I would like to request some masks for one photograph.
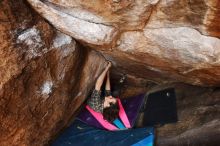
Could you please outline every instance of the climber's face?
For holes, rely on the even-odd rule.
[[[115,104],[117,100],[115,100],[117,99],[111,96],[107,96],[106,98],[105,96],[104,104],[104,108],[110,107],[111,104]]]

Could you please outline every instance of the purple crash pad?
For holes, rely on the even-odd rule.
[[[145,94],[141,94],[139,95],[123,99],[121,99],[122,104],[126,113],[130,123],[132,127],[134,126],[136,119],[143,102]],[[77,117],[77,119],[91,126],[98,127],[96,128],[105,129],[102,126],[92,115],[86,108],[83,108],[82,110]]]

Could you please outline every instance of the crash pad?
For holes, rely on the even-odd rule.
[[[139,128],[122,130],[114,131],[110,131],[104,130],[90,126],[86,124],[79,120],[75,120],[60,136],[50,145],[55,146],[132,146],[130,145],[139,146],[145,145],[149,146],[153,146],[154,136],[154,128],[150,127],[146,128]]]
[[[139,94],[139,95],[126,98],[122,98],[121,101],[121,102],[123,106],[129,121],[132,127],[133,126],[134,126],[136,120],[140,109],[142,105],[145,102],[143,102],[145,95],[146,94]],[[102,126],[92,115],[86,108],[83,108],[79,115],[78,114],[77,119],[91,126],[93,126],[97,128],[104,129]]]

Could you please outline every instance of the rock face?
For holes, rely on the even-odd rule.
[[[49,141],[65,127],[77,113],[91,90],[97,77],[106,65],[106,59],[111,60],[113,64],[112,73],[115,84],[122,74],[127,74],[127,90],[123,93],[124,97],[147,91],[149,85],[173,82],[182,82],[204,86],[218,86],[220,82],[220,18],[220,4],[218,0],[205,1],[201,0],[171,0],[98,0],[94,1],[86,0],[49,0],[45,1],[35,0],[1,0],[0,5],[0,122],[0,146],[34,146],[47,145]],[[204,131],[208,133],[209,139],[204,144],[211,145],[218,144],[219,124],[219,92],[214,92],[211,98],[209,90],[204,89],[205,94],[190,94],[183,98],[178,98],[179,119],[187,121],[159,129],[157,145],[168,145],[177,144],[180,140],[182,145],[188,144],[186,139],[192,137],[191,141],[195,140],[195,144],[200,144],[205,136]],[[191,117],[189,109],[196,111],[191,121]],[[195,89],[190,86],[182,90],[194,93],[188,89]],[[200,103],[200,97],[205,100]],[[195,91],[203,89],[198,87]],[[213,136],[213,131],[218,136]]]
[[[73,38],[55,30],[46,22],[29,8],[22,0],[17,1],[1,1],[1,8],[0,19],[1,23],[0,28],[1,31],[0,36],[0,57],[0,115],[0,146],[7,146],[11,145],[18,146],[29,146],[34,145],[38,146],[47,144],[51,137],[53,136],[67,124],[79,108],[84,101],[93,85],[95,80],[106,64],[105,60],[99,53],[85,48],[77,44]],[[94,61],[100,64],[93,64]]]
[[[220,83],[220,38],[220,23],[218,18],[220,17],[220,4],[218,0],[204,1],[206,0],[194,0],[190,1],[184,0],[179,1],[175,0],[123,0],[115,1],[111,0],[83,1],[79,0],[75,1],[67,0],[50,0],[43,2],[36,0],[28,0],[32,7],[58,29],[63,32],[77,39],[98,50],[102,50],[104,54],[119,66],[125,69],[120,71],[137,77],[148,78],[157,82],[184,82],[197,85],[210,86],[218,86]],[[130,72],[130,67],[139,70],[139,73]],[[153,74],[160,75],[161,81]],[[131,66],[136,62],[140,66]]]

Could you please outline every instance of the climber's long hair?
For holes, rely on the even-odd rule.
[[[119,117],[119,110],[118,101],[115,102],[117,103],[111,104],[110,105],[110,106],[106,108],[103,109],[103,115],[104,119],[112,123],[113,121]]]

